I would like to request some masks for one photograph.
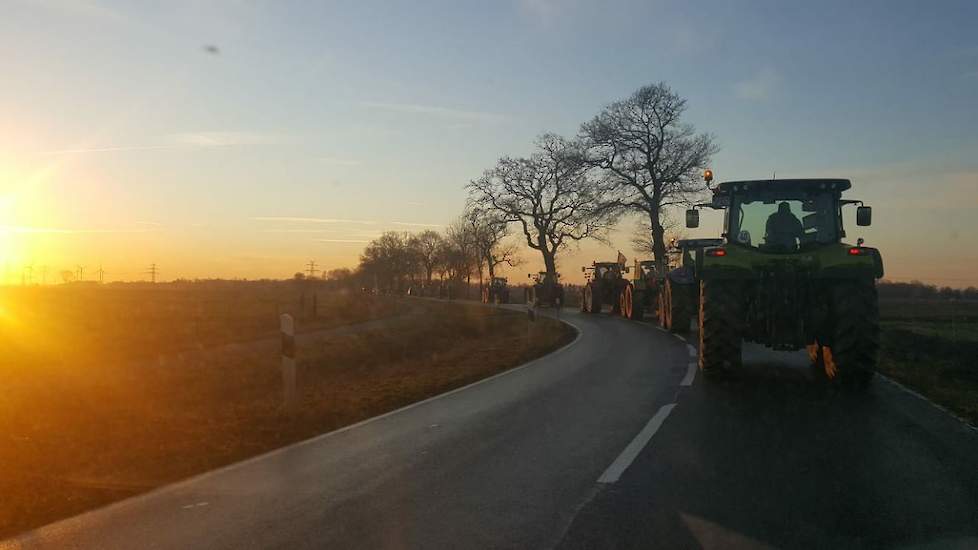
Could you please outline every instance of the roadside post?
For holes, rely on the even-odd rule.
[[[280,316],[280,321],[282,356],[281,365],[283,385],[283,403],[286,410],[291,411],[295,408],[296,390],[295,342],[294,320],[292,316],[286,313]]]
[[[532,301],[527,304],[527,345],[529,345],[531,341],[533,326],[535,323],[537,315],[535,305]]]

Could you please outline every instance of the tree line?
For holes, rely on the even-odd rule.
[[[607,243],[608,235],[624,214],[639,214],[641,233],[635,240],[636,249],[650,253],[661,269],[667,267],[666,238],[670,209],[694,202],[707,188],[700,175],[718,149],[712,134],[700,133],[682,119],[687,102],[663,82],[639,88],[628,97],[610,104],[581,125],[573,138],[546,132],[536,139],[528,156],[504,156],[465,186],[469,197],[463,214],[442,233],[427,231],[416,234],[389,232],[369,243],[361,256],[357,276],[380,289],[402,290],[412,284],[430,285],[435,277],[440,281],[471,282],[473,277],[493,276],[501,264],[515,265],[516,244],[509,234],[539,254],[547,273],[556,274],[560,252],[588,238]]]

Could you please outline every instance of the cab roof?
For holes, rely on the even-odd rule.
[[[722,182],[716,186],[715,191],[722,193],[734,191],[750,190],[751,191],[767,189],[816,189],[821,187],[841,192],[851,188],[851,183],[849,179],[825,178],[808,178],[805,179],[748,180]]]

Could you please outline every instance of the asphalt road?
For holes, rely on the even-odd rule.
[[[812,382],[803,356],[748,348],[745,372],[730,381],[705,381],[689,367],[696,353],[684,341],[649,326],[606,316],[586,316],[564,310],[564,317],[581,331],[578,340],[558,352],[502,375],[354,426],[33,531],[0,546],[6,548],[565,548],[836,548],[863,547],[978,548],[978,433],[926,402],[883,380],[877,380],[866,398],[851,398],[824,391]]]

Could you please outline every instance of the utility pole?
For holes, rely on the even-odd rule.
[[[42,285],[46,285],[46,277],[48,269],[48,265],[46,265],[41,266],[42,281]]]
[[[314,278],[316,273],[319,271],[316,267],[316,263],[315,260],[310,260],[308,264],[307,263],[307,268],[308,278]]]
[[[79,282],[84,280],[84,266],[79,265],[75,267],[77,267],[78,279]]]
[[[98,270],[97,271],[99,284],[103,284],[104,280],[104,268],[103,270],[101,263]]]
[[[152,263],[146,272],[148,274],[151,276],[151,282],[155,284],[158,273],[157,263]]]

